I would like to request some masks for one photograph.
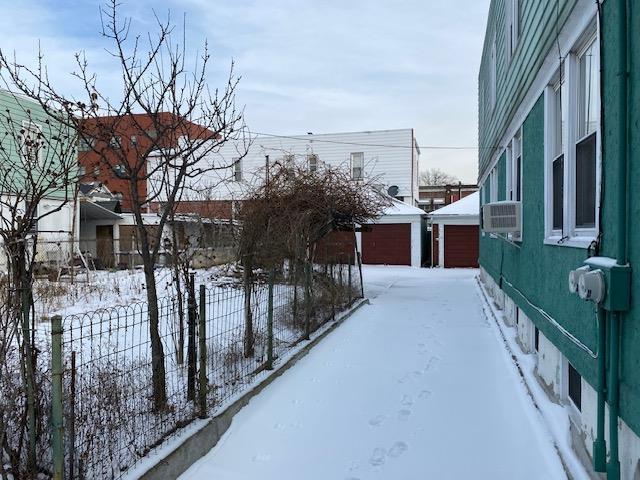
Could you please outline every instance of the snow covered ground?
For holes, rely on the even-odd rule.
[[[182,476],[182,480],[209,479],[234,480],[259,478],[263,480],[302,479],[491,479],[560,479],[567,478],[550,435],[529,396],[496,331],[483,315],[473,270],[433,270],[396,267],[365,267],[364,280],[371,305],[364,307],[253,400],[238,414],[220,444]]]

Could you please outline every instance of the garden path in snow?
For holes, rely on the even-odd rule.
[[[363,268],[366,296],[372,300],[316,346],[304,358],[252,400],[237,416],[218,445],[184,474],[181,479],[260,480],[473,479],[558,479],[567,478],[550,437],[495,329],[484,316],[476,284],[477,270],[450,270],[368,266]]]

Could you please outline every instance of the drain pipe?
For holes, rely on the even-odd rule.
[[[628,0],[617,0],[618,19],[617,32],[618,49],[617,68],[617,79],[619,131],[619,137],[617,157],[618,163],[617,214],[616,222],[617,226],[617,252],[616,263],[621,266],[627,265],[627,199],[628,191],[627,180],[628,158],[628,37],[627,14]],[[623,314],[619,311],[613,311],[611,315],[609,325],[610,334],[608,399],[609,407],[609,461],[607,467],[607,480],[619,480],[620,476],[619,448],[618,443],[619,392],[620,334],[620,324]]]
[[[598,348],[597,371],[597,419],[596,438],[593,444],[593,458],[594,470],[597,472],[606,472],[606,451],[605,428],[605,405],[607,388],[606,387],[606,354],[607,312],[599,306],[597,311],[598,323]]]

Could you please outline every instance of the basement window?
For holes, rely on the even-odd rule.
[[[571,400],[578,410],[581,411],[581,397],[582,392],[581,377],[577,370],[570,364],[572,363],[567,362],[568,368],[568,395]]]

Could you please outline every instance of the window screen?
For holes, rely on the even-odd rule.
[[[553,192],[552,204],[553,212],[553,230],[563,230],[563,205],[564,183],[564,156],[560,155],[553,163],[553,168],[552,172]]]
[[[576,196],[575,200],[576,204],[576,228],[595,228],[596,182],[596,134],[592,133],[576,145]]]

